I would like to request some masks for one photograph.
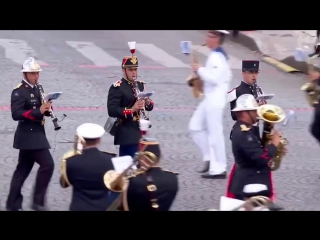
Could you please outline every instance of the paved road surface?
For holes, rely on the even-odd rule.
[[[142,67],[139,71],[140,79],[147,81],[149,89],[156,92],[154,99],[156,108],[150,117],[153,123],[152,135],[161,141],[164,153],[163,167],[180,173],[180,191],[173,210],[202,210],[218,206],[219,196],[225,193],[226,180],[202,180],[195,170],[201,164],[199,152],[191,140],[187,130],[187,125],[193,110],[199,101],[193,99],[184,81],[189,72],[189,59],[179,53],[179,40],[190,40],[201,45],[203,37],[200,32],[192,31],[0,31],[0,68],[2,68],[0,110],[1,117],[0,138],[2,148],[0,152],[0,194],[1,206],[4,207],[10,179],[16,165],[18,151],[12,148],[13,135],[16,123],[12,121],[8,108],[11,90],[21,81],[21,64],[26,56],[34,56],[41,61],[44,70],[41,74],[41,80],[47,92],[61,90],[65,95],[55,103],[56,115],[61,117],[64,112],[68,117],[61,123],[62,129],[56,134],[49,119],[46,124],[47,134],[52,146],[56,167],[49,191],[48,204],[52,210],[67,210],[70,197],[70,189],[64,190],[60,188],[58,183],[60,156],[71,148],[71,144],[61,142],[72,139],[78,125],[85,122],[104,124],[107,117],[106,109],[107,93],[110,84],[119,79],[120,73],[119,61],[128,54],[127,41],[137,41],[138,45],[137,53]],[[260,83],[266,92],[275,93],[276,97],[272,102],[284,108],[296,110],[296,120],[288,127],[279,126],[290,141],[289,152],[281,168],[275,175],[275,180],[278,202],[288,209],[303,210],[320,210],[320,185],[319,181],[320,163],[317,157],[319,147],[309,134],[307,130],[311,115],[310,111],[299,88],[303,81],[303,76],[285,74],[261,62]],[[237,85],[241,76],[241,59],[256,59],[257,57],[242,47],[226,42],[226,48],[230,55],[234,78],[232,85]],[[228,152],[229,169],[231,167],[232,157],[228,135],[233,122],[227,110],[225,116],[225,134]],[[34,169],[23,190],[25,208],[28,209],[31,190],[37,168]],[[110,136],[105,136],[103,149],[111,151],[117,151]],[[205,51],[199,55],[200,61],[205,61]]]

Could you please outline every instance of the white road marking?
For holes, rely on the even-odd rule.
[[[46,63],[37,59],[35,51],[28,45],[25,41],[17,39],[0,39],[0,46],[4,48],[5,50],[5,57],[18,64],[22,65],[25,60],[29,57],[34,57],[40,65],[47,65]]]
[[[102,49],[91,42],[68,41],[66,41],[66,42],[67,44],[79,52],[85,57],[87,58],[94,63],[94,65],[103,67],[114,66],[120,67],[122,62],[107,53]]]
[[[141,43],[137,43],[136,46],[136,51],[151,59],[156,62],[157,62],[166,67],[171,68],[189,68],[189,65],[188,65],[184,63],[180,60],[170,55],[166,52],[160,48],[159,48],[153,44]]]

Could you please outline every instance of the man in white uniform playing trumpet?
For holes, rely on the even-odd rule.
[[[208,30],[206,40],[206,45],[211,51],[206,63],[205,67],[200,67],[199,64],[195,63],[191,65],[192,69],[203,82],[203,92],[204,98],[195,111],[189,123],[189,130],[195,143],[198,145],[202,153],[204,163],[204,168],[198,172],[207,174],[202,175],[202,178],[217,179],[221,179],[226,178],[226,158],[225,143],[223,131],[223,114],[227,101],[227,93],[232,75],[228,62],[228,58],[224,50],[220,47],[224,40],[226,34],[230,33],[225,30]]]

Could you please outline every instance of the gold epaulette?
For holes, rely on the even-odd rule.
[[[117,156],[117,154],[112,152],[102,151],[101,152],[112,155],[113,156]]]
[[[119,87],[121,85],[122,81],[120,80],[119,80],[114,83],[113,84],[114,87]]]
[[[179,175],[179,173],[170,171],[165,169],[162,169],[163,171],[171,173],[177,175]]]
[[[246,132],[244,131],[248,131],[251,129],[249,128],[245,125],[241,124],[243,125],[240,125],[241,131]]]
[[[144,173],[146,171],[139,169],[135,170],[134,170],[131,175],[128,176],[128,179],[132,178]]]
[[[136,81],[143,84],[146,84],[146,82],[139,80]]]
[[[19,83],[15,88],[14,86],[14,90],[20,88],[22,85],[22,83]]]

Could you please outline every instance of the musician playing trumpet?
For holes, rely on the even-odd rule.
[[[14,137],[13,147],[19,150],[19,155],[17,167],[13,174],[11,182],[10,189],[6,205],[7,210],[12,211],[17,211],[22,210],[22,205],[23,197],[21,193],[22,186],[30,173],[35,163],[40,165],[36,178],[36,182],[34,187],[31,208],[38,211],[46,211],[45,201],[47,189],[54,170],[54,162],[50,152],[50,145],[47,139],[44,126],[44,116],[50,116],[51,102],[46,103],[42,103],[40,91],[36,85],[39,78],[39,74],[42,70],[34,58],[30,57],[23,63],[21,71],[23,75],[22,81],[13,89],[11,96],[11,113],[13,121],[18,121],[18,125]]]
[[[232,150],[237,167],[230,172],[226,197],[244,200],[243,190],[245,185],[250,184],[262,184],[268,187],[266,196],[273,200],[274,198],[272,176],[271,178],[270,160],[276,156],[278,147],[280,143],[280,133],[274,129],[273,130],[271,138],[271,143],[264,147],[252,127],[256,123],[258,115],[257,114],[258,104],[252,94],[243,94],[236,100],[236,107],[231,111],[235,112],[237,120],[232,129],[233,135],[231,139],[232,143]],[[278,206],[276,210],[280,210]]]
[[[189,130],[194,141],[201,151],[204,164],[204,168],[198,172],[205,173],[201,178],[220,179],[226,178],[226,165],[227,167],[226,156],[225,143],[223,131],[223,114],[227,101],[227,93],[232,75],[228,62],[228,58],[224,50],[220,47],[224,40],[226,34],[230,33],[225,30],[211,30],[207,32],[206,41],[206,46],[212,51],[208,58],[205,67],[201,67],[195,63],[191,65],[192,69],[199,77],[203,82],[203,90],[204,98],[197,108],[189,122]]]
[[[122,72],[123,76],[122,79],[117,81],[111,85],[109,89],[107,107],[108,105],[108,113],[109,117],[117,118],[113,129],[114,141],[114,145],[120,145],[119,152],[119,156],[124,156],[128,155],[134,158],[134,154],[138,151],[139,141],[141,137],[141,133],[139,127],[139,121],[143,111],[152,111],[154,104],[149,98],[145,99],[138,99],[137,95],[139,91],[144,91],[146,82],[141,81],[137,81],[138,73],[138,58],[134,55],[135,51],[135,42],[128,42],[132,56],[124,56],[122,63]]]
[[[74,148],[70,155],[68,151],[62,158],[60,184],[62,188],[73,186],[71,202],[69,208],[70,211],[106,211],[109,206],[109,202],[108,198],[109,194],[109,190],[105,187],[103,179],[104,173],[110,170],[115,170],[111,159],[117,154],[101,151],[98,148],[101,141],[101,137],[104,135],[105,131],[103,127],[97,124],[91,123],[84,123],[78,127],[76,131],[77,133]]]

